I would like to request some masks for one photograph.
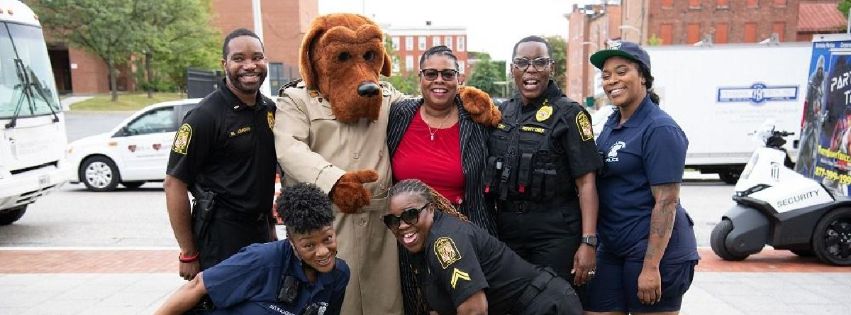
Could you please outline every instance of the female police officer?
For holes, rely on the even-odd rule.
[[[601,244],[598,254],[598,277],[592,280],[586,290],[585,310],[596,312],[604,312],[608,314],[643,313],[675,314],[679,311],[683,295],[691,284],[698,256],[692,221],[679,203],[679,184],[682,178],[688,141],[684,133],[672,118],[658,107],[659,98],[652,90],[653,78],[650,71],[650,60],[648,54],[634,42],[613,42],[609,49],[598,51],[590,57],[591,63],[602,71],[603,88],[610,101],[618,108],[609,118],[597,141],[598,149],[605,154],[605,170],[599,179],[600,207],[599,229]]]
[[[581,314],[582,310],[576,293],[566,281],[557,277],[550,268],[540,269],[523,260],[506,246],[483,229],[470,223],[452,207],[448,200],[421,181],[409,178],[398,183],[389,190],[390,204],[389,213],[384,216],[384,222],[405,249],[414,254],[412,266],[418,286],[427,303],[427,309],[443,314]]]
[[[551,49],[544,38],[531,36],[522,39],[516,44],[513,52],[512,75],[520,93],[500,106],[503,122],[492,132],[488,147],[490,153],[485,166],[485,191],[490,199],[495,201],[497,210],[498,235],[508,246],[530,263],[552,267],[560,277],[570,280],[575,274],[574,284],[581,285],[594,274],[595,265],[596,225],[598,203],[595,184],[595,172],[602,164],[596,149],[589,116],[581,106],[566,97],[551,78],[552,68]]]
[[[345,262],[336,257],[336,241],[330,202],[326,195],[317,187],[311,184],[297,184],[284,191],[278,204],[280,213],[286,226],[288,239],[269,243],[250,245],[226,260],[197,274],[195,278],[179,289],[166,302],[156,314],[179,314],[192,308],[204,294],[209,294],[215,306],[214,314],[339,314],[350,272]]]

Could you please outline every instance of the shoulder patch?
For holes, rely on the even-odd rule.
[[[179,154],[186,155],[188,147],[190,143],[192,135],[192,127],[187,123],[183,123],[179,128],[175,136],[172,148],[172,151]]]
[[[576,116],[576,125],[578,129],[582,141],[586,141],[593,140],[594,134],[593,136],[593,131],[590,120],[588,116],[584,111],[580,111]]]
[[[275,120],[275,116],[273,112],[269,111],[268,113],[267,111],[267,121],[270,129],[274,129]]]
[[[457,284],[458,280],[462,280],[471,281],[471,279],[468,273],[464,272],[457,268],[453,268],[453,271],[450,282],[452,288],[455,289],[455,288]]]
[[[452,264],[457,261],[461,259],[462,257],[456,246],[451,238],[447,237],[441,237],[436,240],[434,244],[433,249],[437,258],[441,264],[442,268],[446,269]]]
[[[545,99],[543,105],[537,112],[535,117],[538,122],[542,122],[548,119],[552,116],[553,112],[553,107],[549,104],[548,99]]]

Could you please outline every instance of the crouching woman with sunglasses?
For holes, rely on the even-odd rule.
[[[541,269],[523,260],[505,245],[481,228],[470,223],[441,195],[421,181],[413,179],[398,182],[389,190],[390,206],[384,222],[404,248],[413,255],[412,264],[417,285],[429,311],[444,314],[582,314],[582,309],[578,297],[570,285],[548,268]]]

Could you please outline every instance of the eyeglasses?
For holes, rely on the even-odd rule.
[[[402,221],[410,225],[418,223],[418,219],[421,212],[423,210],[431,204],[427,203],[419,208],[410,208],[402,211],[402,213],[398,216],[388,214],[383,217],[384,224],[390,229],[395,230],[399,228]]]
[[[439,74],[445,81],[454,80],[459,72],[453,69],[446,69],[442,70],[432,69],[421,69],[420,74],[424,79],[428,81],[432,81],[436,80]]]
[[[513,63],[514,67],[522,71],[526,71],[531,64],[536,70],[541,71],[543,70],[553,62],[551,58],[541,57],[531,60],[527,58],[514,58]]]

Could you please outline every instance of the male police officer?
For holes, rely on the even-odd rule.
[[[520,94],[500,105],[504,120],[492,133],[488,146],[490,154],[487,161],[485,179],[487,195],[495,201],[498,212],[499,237],[524,259],[534,264],[552,267],[558,275],[580,286],[595,273],[596,224],[598,204],[595,183],[595,173],[602,163],[596,150],[589,115],[575,102],[565,97],[555,82],[550,79],[552,71],[551,49],[543,38],[531,36],[519,41],[514,47],[512,73]]]
[[[212,266],[236,253],[243,247],[253,243],[266,242],[276,239],[273,223],[269,216],[272,206],[276,162],[272,129],[274,122],[274,102],[258,93],[267,72],[263,46],[257,35],[246,29],[236,29],[224,39],[222,65],[227,75],[220,88],[207,96],[198,107],[187,114],[175,137],[164,183],[169,218],[180,249],[180,276],[189,281],[200,271]],[[187,190],[193,194],[195,206],[191,215]]]

